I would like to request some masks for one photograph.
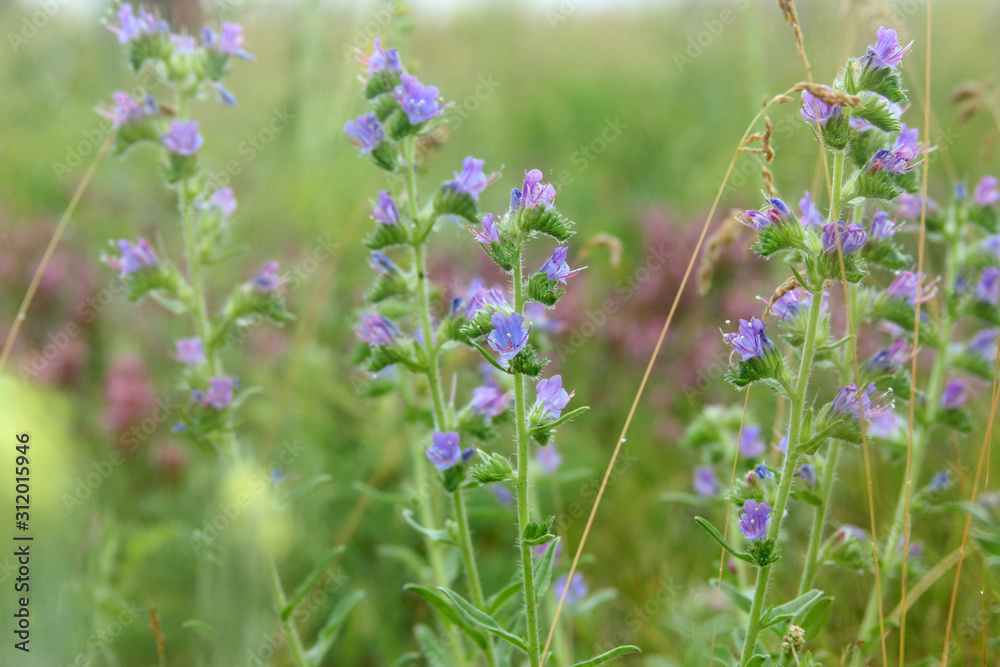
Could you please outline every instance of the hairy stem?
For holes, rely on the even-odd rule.
[[[797,450],[801,440],[801,429],[804,413],[805,401],[816,344],[816,334],[822,306],[822,292],[813,296],[809,312],[809,319],[794,393],[791,397],[791,411],[788,447],[781,473],[781,479],[768,530],[767,538],[776,544],[790,493],[796,465],[799,457]],[[759,569],[748,624],[747,633],[741,654],[740,665],[745,666],[753,656],[760,629],[763,608],[773,564]]]
[[[522,587],[527,629],[527,643],[529,663],[531,667],[539,667],[539,638],[537,612],[537,604],[533,574],[531,547],[522,539],[530,519],[530,505],[528,475],[528,439],[526,419],[525,394],[526,377],[522,374],[515,374],[514,379],[517,458],[518,471],[516,485],[516,496],[518,520],[518,539],[520,550],[522,577]],[[522,247],[519,245],[514,263],[513,284],[514,308],[516,312],[523,315],[525,300],[523,289]]]
[[[288,602],[279,575],[276,564],[271,556],[268,556],[268,565],[270,569],[271,589],[276,612],[282,620],[282,625],[288,641],[289,649],[296,667],[310,667],[301,639],[291,617],[284,618],[282,613]]]
[[[814,518],[807,555],[799,588],[799,596],[809,591],[812,586],[818,564],[818,558],[827,517],[835,470],[840,448],[840,440],[834,440],[829,447],[820,488],[821,496],[821,505],[815,509]]]

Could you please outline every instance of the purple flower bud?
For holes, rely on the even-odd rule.
[[[451,431],[446,433],[435,431],[432,435],[432,443],[426,450],[427,457],[439,471],[444,471],[458,464],[462,457],[462,452],[459,446],[460,437],[457,432]]]
[[[957,379],[949,379],[942,393],[941,402],[942,407],[946,409],[956,409],[962,406],[968,399],[967,386],[964,381]]]
[[[176,360],[184,364],[193,366],[205,363],[206,357],[203,344],[200,338],[196,338],[180,339],[175,342],[176,348]]]
[[[122,126],[139,122],[149,117],[156,116],[159,112],[158,106],[149,94],[141,101],[136,99],[126,92],[116,91],[113,95],[114,105],[110,108],[99,108],[97,113],[112,121],[112,129],[116,129]]]
[[[750,541],[758,541],[766,538],[768,526],[770,522],[772,509],[765,503],[759,503],[752,499],[747,499],[743,506],[743,513],[740,517],[739,522],[739,527],[745,538]]]
[[[851,540],[855,540],[863,542],[868,541],[868,533],[864,530],[858,527],[851,525],[843,525],[835,531],[834,536],[835,544],[839,545]]]
[[[879,239],[892,238],[900,227],[895,225],[894,221],[891,221],[887,212],[879,210],[874,215],[871,225],[871,234],[872,238]]]
[[[545,273],[548,279],[557,281],[565,285],[567,278],[574,276],[587,267],[582,267],[571,270],[566,260],[568,248],[564,246],[558,246],[553,251],[552,255],[539,270]]]
[[[722,488],[713,470],[710,466],[694,468],[693,485],[694,490],[699,496],[706,497],[716,497]]]
[[[915,541],[910,543],[909,554],[909,558],[916,558],[923,554],[923,547],[921,543]],[[896,552],[901,554],[905,546],[905,536],[901,536],[897,545]]]
[[[380,145],[386,138],[383,127],[374,114],[369,113],[360,115],[354,120],[347,121],[344,126],[344,133],[351,138],[351,142],[360,148],[358,155],[364,155],[369,153]]]
[[[968,349],[988,362],[995,361],[997,357],[997,349],[998,337],[1000,337],[1000,329],[986,329],[978,333],[972,338],[968,344]]]
[[[758,464],[756,468],[754,468],[754,472],[757,478],[761,480],[765,480],[775,477],[774,473],[767,468],[766,463],[762,463]]]
[[[816,482],[815,470],[810,464],[804,464],[794,473],[799,477],[811,488],[815,488]]]
[[[495,381],[489,379],[485,385],[473,389],[470,405],[473,413],[492,418],[497,417],[504,413],[510,402],[510,394],[502,391]]]
[[[873,406],[871,396],[875,389],[875,383],[870,383],[864,391],[859,391],[856,384],[852,383],[840,389],[832,404],[832,410],[836,413],[852,416],[859,420],[863,411],[866,423],[871,423],[874,417],[892,409],[892,402],[881,406]],[[887,394],[883,394],[874,400],[880,401]]]
[[[545,414],[554,419],[561,415],[561,411],[565,408],[575,392],[567,393],[562,387],[562,378],[559,374],[540,380],[536,386],[536,408],[545,410]]]
[[[861,249],[867,241],[867,233],[861,225],[855,224],[844,226],[831,222],[823,226],[822,241],[824,252],[831,253],[836,252],[838,236],[843,249],[843,254],[851,254]]]
[[[867,363],[866,367],[871,370],[884,370],[891,373],[901,368],[913,355],[907,346],[907,341],[901,338],[894,341],[890,347],[875,353]]]
[[[522,200],[522,190],[513,187],[511,194],[510,201],[510,208],[512,211],[520,208]]]
[[[987,175],[982,178],[977,185],[974,198],[977,205],[985,207],[992,206],[1000,202],[1000,189],[998,189],[998,180],[996,177]]]
[[[904,47],[900,45],[896,31],[882,26],[877,31],[876,36],[877,40],[875,45],[869,45],[866,54],[861,59],[863,63],[875,69],[881,69],[886,68],[895,69],[909,52],[912,46],[912,41]]]
[[[187,56],[194,54],[197,50],[197,42],[193,36],[182,34],[170,34],[170,39],[176,53]]]
[[[133,6],[129,3],[123,3],[116,14],[118,24],[110,23],[107,26],[110,31],[117,35],[120,45],[140,39],[144,36],[154,34],[165,29],[164,23],[158,20],[155,15],[147,10],[140,10],[139,16],[135,16]]]
[[[551,207],[557,190],[549,183],[541,183],[543,176],[541,171],[537,169],[533,169],[525,172],[523,188],[520,193],[519,200],[520,206],[515,207],[512,195],[512,208],[518,208],[522,206],[526,208],[534,208],[542,204],[547,208]]]
[[[210,379],[208,388],[204,395],[202,402],[203,407],[211,406],[219,410],[226,408],[233,400],[235,384],[234,378],[229,377],[215,377]]]
[[[224,187],[215,190],[208,200],[195,205],[201,210],[218,211],[224,219],[229,218],[237,210],[237,202],[232,189],[228,187]]]
[[[400,272],[398,268],[389,258],[386,254],[380,251],[373,251],[369,260],[369,264],[375,271],[381,275],[395,274]]]
[[[365,65],[366,74],[369,75],[385,70],[396,72],[401,72],[402,68],[396,47],[384,51],[381,46],[380,39],[376,37],[373,41],[374,47],[372,54],[365,54],[359,50],[356,56],[356,60]]]
[[[120,278],[147,268],[156,268],[158,264],[158,259],[146,238],[139,238],[134,246],[125,240],[119,240],[117,244],[121,253],[120,258],[113,258],[108,263],[112,268],[120,271]]]
[[[254,289],[260,293],[267,293],[277,291],[283,282],[279,273],[279,264],[275,261],[270,261],[264,267],[259,274],[252,279],[251,283]]]
[[[964,181],[960,181],[956,183],[953,189],[955,199],[960,200],[964,200],[968,195],[968,188]]]
[[[386,190],[379,190],[377,199],[372,205],[370,216],[378,223],[392,225],[398,224],[400,220],[400,216],[394,200]]]
[[[762,430],[761,426],[754,424],[749,424],[744,426],[739,442],[739,451],[741,455],[750,458],[755,458],[761,456],[766,450],[766,445],[763,439],[761,438]]]
[[[487,177],[483,172],[484,160],[478,160],[470,155],[465,158],[462,164],[463,168],[461,172],[454,172],[454,179],[446,184],[458,192],[470,195],[474,200],[478,200],[480,193],[494,181],[496,177]]]
[[[990,267],[983,270],[979,284],[977,286],[975,294],[977,300],[986,303],[996,304],[1000,299],[1000,269],[994,267]]]
[[[470,447],[463,450],[461,454],[461,461],[463,464],[467,463],[476,453],[475,449]]]
[[[370,313],[362,316],[362,320],[359,328],[356,333],[357,337],[361,340],[368,343],[378,345],[392,345],[401,334],[396,326],[386,317]]]
[[[928,487],[928,491],[936,493],[941,493],[947,490],[951,487],[950,471],[944,470],[934,475]]]
[[[468,304],[465,311],[466,317],[470,318],[484,308],[488,306],[504,309],[508,309],[509,307],[503,294],[500,290],[495,288],[487,290],[484,286],[481,280],[474,280],[471,284],[466,296],[466,300]]]
[[[811,195],[809,191],[804,191],[804,197],[799,201],[799,206],[801,211],[800,222],[805,226],[821,227],[825,221],[816,204],[811,201]]]
[[[169,150],[180,155],[189,156],[195,154],[203,144],[203,138],[199,131],[199,123],[195,121],[186,122],[176,120],[171,123],[170,132],[160,136],[165,147]]]
[[[842,110],[842,105],[831,104],[815,96],[807,90],[803,90],[801,94],[802,98],[801,114],[805,120],[818,123],[825,127],[828,121],[832,118],[839,117]],[[826,86],[822,86],[828,90],[830,89]]]
[[[582,575],[578,571],[573,577],[566,595],[565,604],[572,606],[577,604],[587,597],[589,590],[587,585]],[[566,586],[567,579],[566,576],[560,576],[556,580],[553,593],[557,599],[561,598]]]
[[[554,444],[550,444],[537,449],[536,459],[543,474],[549,476],[553,475],[561,465],[562,459]]]
[[[909,271],[904,271],[892,282],[885,292],[892,298],[905,300],[911,305],[915,305],[917,301],[918,285],[919,280],[923,278],[923,274],[918,275]],[[938,281],[936,278],[931,284],[923,285],[920,291],[920,302],[923,303],[933,298],[936,293],[936,285]]]
[[[481,233],[471,229],[470,230],[477,241],[488,247],[492,242],[499,242],[500,240],[498,231],[492,213],[487,213],[481,221],[483,230]]]
[[[394,89],[393,94],[407,116],[411,125],[418,125],[442,113],[443,109],[439,102],[439,89],[435,86],[425,86],[414,76],[404,72],[400,78],[401,84]]]
[[[502,358],[508,361],[514,358],[520,351],[524,349],[528,341],[528,332],[523,327],[523,316],[516,312],[506,316],[498,312],[494,312],[491,318],[491,322],[494,328],[487,338],[489,345],[496,351],[500,353]]]
[[[738,334],[729,333],[723,335],[724,341],[733,347],[735,351],[741,354],[744,361],[764,355],[774,346],[765,334],[765,323],[755,317],[749,321],[741,319]]]

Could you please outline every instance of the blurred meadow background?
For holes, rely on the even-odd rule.
[[[367,397],[368,378],[352,364],[355,317],[371,275],[361,241],[371,225],[364,206],[383,181],[359,162],[341,127],[362,109],[353,50],[378,36],[399,48],[419,76],[453,102],[450,130],[428,146],[423,183],[446,181],[469,153],[504,171],[498,186],[484,193],[483,210],[501,210],[525,167],[551,171],[563,213],[577,221],[576,264],[588,265],[555,317],[553,367],[592,411],[559,431],[562,468],[536,491],[572,554],[637,386],[735,145],[764,99],[806,78],[777,2],[726,0],[713,2],[338,2],[162,2],[163,15],[195,32],[203,21],[239,20],[256,63],[236,68],[228,83],[240,102],[233,110],[204,101],[193,108],[205,133],[204,164],[235,189],[239,203],[234,234],[246,254],[214,269],[233,282],[247,279],[246,268],[275,258],[293,278],[286,290],[296,320],[282,329],[249,327],[225,360],[245,384],[265,388],[251,403],[239,437],[264,469],[277,465],[288,480],[328,479],[282,515],[250,516],[246,552],[262,544],[276,556],[287,581],[299,581],[330,546],[348,544],[326,598],[303,629],[309,635],[349,590],[365,591],[325,665],[389,665],[415,645],[409,627],[430,614],[424,603],[401,589],[412,577],[402,545],[419,548],[419,539],[379,494],[401,492],[409,437],[396,397]],[[264,574],[252,559],[218,568],[190,542],[191,534],[220,513],[248,480],[218,482],[220,465],[172,433],[170,413],[182,399],[172,384],[174,325],[150,302],[128,304],[114,272],[99,263],[110,239],[144,237],[177,243],[174,197],[159,182],[153,151],[140,150],[127,161],[104,159],[49,265],[0,385],[3,446],[12,450],[14,432],[31,432],[33,451],[32,654],[11,648],[13,558],[0,547],[0,665],[155,665],[158,657],[148,611],[155,604],[169,665],[251,665],[273,627]],[[693,524],[695,513],[721,518],[725,503],[697,508],[676,500],[689,492],[697,454],[678,446],[685,427],[704,404],[739,405],[742,397],[721,381],[729,353],[717,331],[727,320],[750,316],[777,285],[768,265],[746,251],[753,234],[744,228],[716,267],[709,291],[699,295],[697,273],[688,286],[598,514],[581,568],[594,598],[568,618],[581,659],[614,642],[640,645],[645,654],[624,663],[654,666],[707,664],[712,619],[738,615],[707,583],[718,571],[719,549]],[[0,14],[0,333],[5,335],[59,218],[105,137],[94,109],[115,90],[135,87],[114,37],[99,24],[109,2],[6,0]],[[934,4],[930,196],[945,200],[954,182],[999,172],[997,103],[964,119],[950,95],[963,82],[998,83],[1000,3],[957,0]],[[913,103],[903,120],[922,127],[926,3],[801,0],[798,10],[816,81],[831,81],[849,54],[861,54],[880,24],[899,29],[901,41],[917,40],[904,72]],[[774,109],[775,186],[793,202],[808,188],[825,201],[817,143],[799,115],[798,99]],[[955,622],[970,650],[955,652],[953,664],[974,664],[982,638],[1000,635],[1000,586],[973,551],[960,587]],[[514,557],[513,510],[486,490],[471,495],[472,520],[487,589],[498,588]],[[828,630],[816,642],[836,665],[861,616],[873,577],[830,568],[820,571],[818,585],[839,597]],[[936,655],[951,593],[951,574],[937,581],[916,603],[909,619],[909,656]],[[430,271],[463,292],[468,280],[489,270],[457,226],[450,246],[435,250]],[[854,449],[841,463],[833,523],[868,525],[860,454]],[[937,443],[926,469],[951,469],[958,497],[968,497],[981,427],[971,436]],[[952,517],[922,517],[912,529],[925,550],[914,566],[925,573],[961,541],[961,521]],[[760,163],[745,153],[737,163],[713,225],[761,202]],[[881,517],[891,511],[899,484],[900,454],[875,450],[875,500]],[[4,509],[12,506],[13,459],[5,454],[0,486]],[[772,445],[774,412],[758,402],[755,416]],[[282,650],[258,664],[287,665]],[[988,388],[975,401],[983,425]]]

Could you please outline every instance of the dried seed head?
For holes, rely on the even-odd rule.
[[[780,198],[780,194],[775,187],[773,183],[773,175],[767,167],[766,165],[761,165],[762,175],[765,189],[770,197],[775,197]]]
[[[850,95],[845,92],[836,90],[822,85],[805,82],[800,82],[792,89],[797,92],[805,90],[821,100],[830,104],[856,107],[860,105],[861,101],[860,97],[854,95]]]
[[[733,215],[724,222],[717,231],[708,238],[704,247],[699,267],[698,280],[698,288],[699,294],[703,295],[707,293],[711,287],[714,271],[723,253],[738,239],[740,231],[745,227],[736,216],[739,212],[733,210]]]

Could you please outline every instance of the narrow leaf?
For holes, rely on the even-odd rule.
[[[345,547],[341,545],[329,551],[321,560],[309,575],[295,590],[290,597],[288,604],[282,609],[281,614],[282,620],[287,619],[302,601],[319,582],[325,573],[329,565],[343,553]]]
[[[438,589],[451,599],[455,607],[471,621],[485,630],[521,650],[527,653],[527,647],[523,639],[501,627],[496,620],[484,612],[477,609],[470,603],[455,592],[445,588]]]
[[[307,660],[313,665],[320,665],[326,654],[333,645],[350,611],[365,595],[364,591],[352,591],[337,603],[326,624],[320,632],[315,644],[307,652]]]
[[[410,590],[423,598],[437,611],[460,628],[482,649],[486,649],[486,639],[482,632],[473,627],[452,605],[446,598],[436,591],[416,584],[408,584],[404,586],[404,590]]]
[[[702,517],[695,517],[695,521],[716,541],[729,553],[733,556],[749,563],[754,563],[753,559],[747,554],[738,552],[725,540],[721,534],[712,524]]]
[[[629,645],[615,648],[601,655],[586,661],[574,664],[574,667],[589,667],[607,662],[623,655],[631,653],[641,653],[641,650],[637,647]]]

